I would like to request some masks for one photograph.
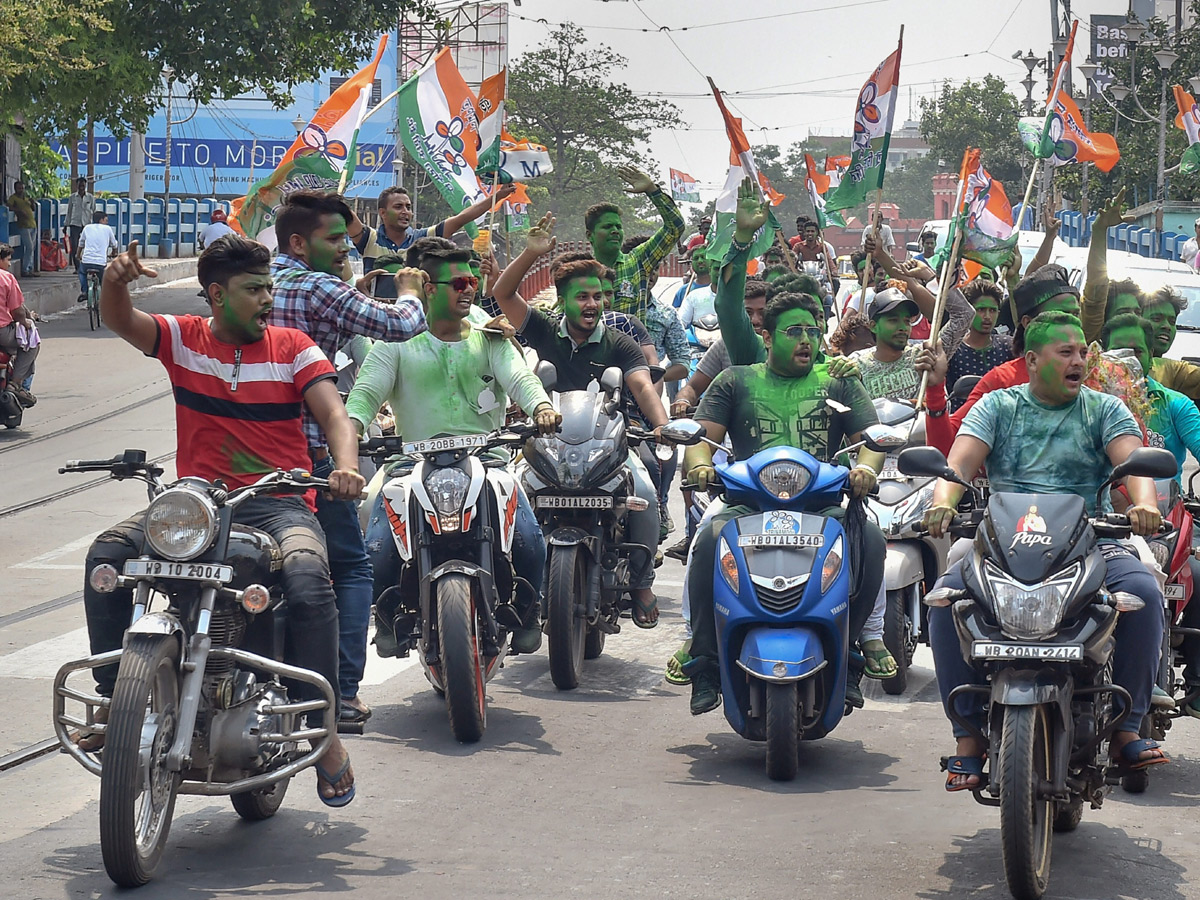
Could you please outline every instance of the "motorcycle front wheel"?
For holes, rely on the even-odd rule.
[[[890,695],[900,695],[907,689],[907,673],[913,657],[912,640],[912,627],[906,610],[907,590],[886,591],[886,607],[884,621],[884,643],[894,659],[897,667],[897,674],[891,678],[882,680],[883,691]]]
[[[578,686],[584,656],[588,626],[582,607],[586,601],[587,579],[586,558],[577,545],[563,546],[553,544],[550,548],[549,576],[546,588],[548,611],[548,651],[552,681],[559,690],[571,690]]]
[[[1044,706],[1006,706],[1003,711],[1003,734],[997,766],[1000,792],[1002,854],[1008,887],[1016,900],[1040,900],[1047,887],[1050,871],[1055,804],[1053,800],[1038,798],[1038,787],[1052,780],[1052,742]]]
[[[179,774],[167,771],[167,756],[176,734],[180,701],[178,640],[173,636],[131,634],[121,659],[109,713],[104,745],[99,808],[102,857],[109,877],[120,887],[137,887],[150,882],[165,850],[179,782]]]
[[[800,728],[798,687],[795,683],[777,684],[767,682],[765,686],[766,696],[765,708],[766,726],[766,769],[769,779],[781,781],[789,781],[795,779],[798,769],[799,737]]]
[[[471,743],[481,740],[486,723],[486,704],[484,666],[481,652],[471,580],[461,573],[450,573],[439,579],[436,586],[438,631],[442,662],[442,678],[445,691],[444,695],[452,731],[458,742]]]

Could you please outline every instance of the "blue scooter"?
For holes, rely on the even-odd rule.
[[[849,657],[848,613],[850,586],[847,538],[839,521],[807,511],[839,505],[848,487],[848,468],[825,463],[797,448],[779,447],[762,451],[743,461],[714,464],[727,504],[751,506],[759,511],[732,519],[723,527],[718,540],[714,576],[714,598],[724,712],[732,728],[746,739],[766,742],[766,770],[772,780],[792,780],[797,773],[799,741],[820,739],[833,731],[846,713],[845,687]],[[879,452],[903,443],[905,435],[896,428],[871,426],[863,444]]]

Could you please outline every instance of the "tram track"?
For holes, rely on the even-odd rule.
[[[43,434],[39,434],[11,443],[0,445],[0,454],[16,451],[105,421],[111,418],[143,407],[147,404],[172,395],[172,390],[170,388],[98,415],[83,421],[74,423]]]
[[[61,490],[5,507],[0,508],[0,519],[38,508],[112,481],[112,477],[107,475],[70,486]],[[177,454],[173,451],[148,461],[153,464],[158,464],[173,458]]]

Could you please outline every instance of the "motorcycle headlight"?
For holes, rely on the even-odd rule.
[[[540,465],[531,458],[531,464],[558,486],[573,489],[583,487],[589,476],[593,475],[596,463],[603,458],[614,453],[616,445],[612,438],[591,441],[581,445],[566,445],[549,436],[535,441],[537,453],[541,456]]]
[[[825,557],[822,569],[821,584],[821,590],[823,594],[828,591],[842,568],[843,552],[843,537],[839,535]]]
[[[168,560],[183,561],[197,557],[211,546],[217,532],[217,510],[210,498],[193,490],[185,488],[173,488],[164,491],[150,502],[145,518],[144,531],[151,550]]]
[[[1076,562],[1057,573],[1052,579],[1037,585],[1027,585],[1014,581],[991,562],[985,561],[985,579],[994,602],[994,609],[998,623],[1005,633],[1020,639],[1041,639],[1051,636],[1058,628],[1064,611],[1082,571],[1081,563]]]
[[[465,497],[471,481],[470,476],[462,470],[457,468],[436,469],[423,480],[423,485],[431,500],[438,515],[439,525],[442,532],[454,532],[459,530]]]
[[[1165,574],[1170,575],[1170,563],[1171,551],[1169,547],[1161,541],[1150,541],[1149,544],[1152,554],[1158,566]]]
[[[777,461],[766,466],[759,472],[758,479],[763,489],[779,500],[790,500],[805,489],[811,479],[811,473],[803,466],[793,461]]]

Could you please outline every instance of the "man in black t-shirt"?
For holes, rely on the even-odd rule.
[[[982,376],[992,369],[1013,358],[1013,344],[1011,335],[995,334],[994,329],[1001,309],[1005,304],[1003,292],[996,283],[976,279],[964,288],[963,295],[976,311],[968,331],[958,349],[950,359],[945,384],[952,390],[957,380],[966,375]],[[950,398],[951,412],[956,411],[963,401]]]
[[[533,261],[554,248],[553,215],[547,214],[529,233],[526,250],[502,274],[495,284],[494,295],[499,307],[541,359],[552,363],[557,371],[556,391],[584,390],[611,365],[622,369],[626,388],[657,437],[669,419],[660,396],[651,379],[645,356],[632,338],[604,326],[601,320],[605,297],[600,280],[605,268],[595,260],[581,260],[556,267],[555,287],[563,307],[563,316],[560,321],[528,305],[516,290]],[[636,495],[646,501],[647,509],[628,513],[628,540],[647,546],[653,558],[659,544],[658,495],[645,467],[634,451],[628,455]],[[635,622],[641,627],[654,627],[659,617],[653,589],[654,569],[649,565],[640,583],[631,590]]]

